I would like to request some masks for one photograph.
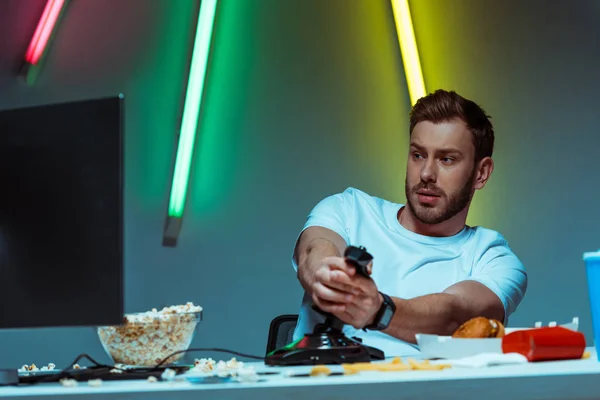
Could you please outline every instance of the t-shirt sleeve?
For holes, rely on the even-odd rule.
[[[493,242],[476,262],[471,275],[470,280],[474,280],[483,284],[496,294],[502,302],[505,312],[505,319],[504,323],[507,323],[509,317],[516,309],[524,297],[527,287],[527,274],[523,265],[516,255],[512,252],[505,239],[500,239]]]
[[[315,226],[323,227],[332,230],[343,238],[348,245],[350,243],[350,239],[348,227],[348,220],[351,214],[350,212],[353,200],[352,197],[351,188],[347,188],[344,192],[331,195],[323,199],[313,208],[308,216],[302,229],[298,235],[294,246],[294,250],[299,238],[303,231],[310,227]],[[296,271],[298,267],[292,252],[292,265]]]

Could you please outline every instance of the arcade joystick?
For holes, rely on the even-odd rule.
[[[385,359],[384,352],[376,348],[363,345],[360,338],[348,338],[342,331],[344,323],[332,314],[324,312],[314,305],[315,310],[324,315],[326,319],[324,323],[316,325],[312,333],[305,334],[302,338],[268,354],[264,364],[276,366],[331,364],[366,362],[373,360],[381,360]],[[363,247],[348,246],[343,254],[347,263],[355,267],[357,273],[371,280],[367,267],[373,258]]]

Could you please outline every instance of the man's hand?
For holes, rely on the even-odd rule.
[[[383,301],[374,282],[356,273],[355,268],[345,262],[344,258],[338,257],[328,257],[323,259],[321,267],[315,272],[315,281],[312,286],[313,301],[321,310],[331,313],[345,323],[359,329],[373,322],[375,316]],[[372,271],[372,263],[367,268],[369,275]]]

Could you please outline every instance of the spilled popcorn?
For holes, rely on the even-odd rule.
[[[54,370],[56,366],[55,365],[54,363],[50,363],[46,366],[43,366],[39,369],[35,364],[27,365],[27,364],[18,369],[18,372],[22,373],[27,372],[48,371]]]
[[[74,379],[69,378],[65,378],[60,380],[61,385],[65,387],[74,387],[78,385],[78,382]]]
[[[249,383],[256,382],[260,379],[254,367],[244,367],[240,369],[237,372],[236,380],[241,383]]]
[[[211,358],[196,359],[192,368],[187,372],[192,373],[198,373],[210,375],[215,375],[221,378],[233,377],[239,382],[257,382],[259,377],[254,368],[255,367],[246,367],[243,362],[239,361],[234,357],[228,361],[220,360],[217,362]]]
[[[244,362],[238,361],[235,357],[227,361],[220,360],[217,362],[211,358],[204,358],[195,360],[194,365],[190,370],[190,372],[203,373],[213,373],[220,377],[226,377],[235,374],[235,372],[244,367]]]
[[[195,359],[193,368],[191,368],[191,371],[198,372],[209,373],[214,371],[215,369],[216,361],[211,358],[203,358],[201,359]]]
[[[87,382],[90,387],[99,387],[101,386],[103,381],[100,379],[91,379]]]
[[[161,376],[162,380],[167,381],[171,381],[175,378],[176,372],[175,370],[168,368],[161,374]]]

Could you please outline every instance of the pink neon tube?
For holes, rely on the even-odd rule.
[[[65,0],[48,0],[33,37],[26,52],[25,61],[34,65],[38,63],[48,42],[50,36],[55,25],[61,10],[64,4]]]

